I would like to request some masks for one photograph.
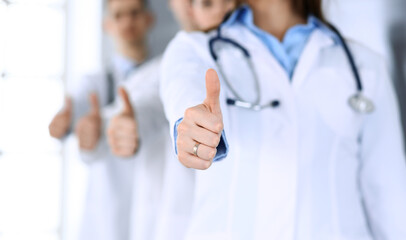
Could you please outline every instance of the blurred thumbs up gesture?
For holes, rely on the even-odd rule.
[[[80,148],[83,150],[93,150],[97,145],[101,135],[101,125],[102,123],[100,114],[98,96],[93,92],[90,96],[90,100],[91,108],[88,114],[81,118],[77,124],[75,132],[78,138]]]
[[[134,115],[134,111],[129,99],[129,97],[125,89],[121,87],[119,90],[119,94],[121,98],[124,105],[121,113],[112,118],[108,127],[107,132],[108,141],[113,154],[120,157],[129,157],[133,155],[137,150],[139,145],[138,136],[137,123]]]
[[[65,136],[67,133],[70,127],[72,119],[72,115],[73,107],[72,101],[68,96],[67,98],[66,96],[64,109],[59,112],[53,119],[49,126],[49,131],[51,136],[59,139]]]

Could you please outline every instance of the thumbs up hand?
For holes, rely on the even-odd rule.
[[[184,117],[177,129],[177,142],[178,158],[183,165],[189,168],[204,170],[209,168],[217,152],[217,147],[219,143],[223,129],[223,120],[221,111],[219,98],[220,90],[220,83],[217,74],[213,69],[209,69],[206,73],[206,98],[203,103],[194,107],[190,108],[185,111]]]
[[[119,90],[119,94],[122,100],[124,105],[123,110],[120,114],[112,118],[109,125],[107,132],[108,140],[112,153],[117,156],[122,157],[129,157],[133,155],[137,151],[139,146],[138,135],[137,123],[135,118],[133,109],[127,93],[125,89],[121,87]]]
[[[98,142],[101,135],[101,118],[100,114],[98,97],[95,93],[91,93],[90,98],[91,108],[89,113],[80,119],[76,127],[76,134],[78,138],[80,148],[84,150],[92,150],[96,147]]]
[[[54,117],[49,126],[49,131],[51,136],[59,139],[65,136],[67,133],[70,127],[71,123],[73,107],[72,101],[68,96],[67,98],[66,96],[64,109],[62,110]]]

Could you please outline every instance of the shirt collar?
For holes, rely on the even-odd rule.
[[[234,11],[230,16],[222,25],[224,27],[228,27],[233,25],[237,23],[240,23],[247,27],[251,29],[255,29],[259,30],[255,25],[253,21],[253,14],[251,8],[247,5],[245,4],[239,8]],[[335,32],[331,30],[328,26],[319,19],[316,17],[312,15],[311,14],[308,18],[308,23],[304,26],[307,27],[312,28],[316,28],[320,30],[329,37],[332,38],[335,43],[340,43],[340,40]]]
[[[136,68],[138,64],[127,58],[121,55],[117,54],[113,57],[113,66],[115,71],[122,76],[127,76],[130,72]]]
[[[244,5],[235,10],[234,11],[227,20],[223,23],[222,22],[222,26],[227,26],[227,27],[232,25],[236,23],[237,22],[241,21],[242,17],[241,16],[245,14],[246,11],[250,11],[252,12],[250,8],[246,5]]]

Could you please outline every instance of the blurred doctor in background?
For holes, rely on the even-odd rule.
[[[130,239],[152,239],[156,231],[158,238],[176,235],[180,237],[179,232],[184,231],[188,218],[181,214],[172,214],[173,204],[183,209],[191,209],[187,201],[193,192],[193,177],[190,170],[185,169],[179,170],[180,166],[173,153],[169,132],[168,125],[159,96],[159,68],[161,59],[159,57],[144,64],[125,82],[120,90],[122,111],[111,119],[107,130],[109,146],[116,156],[131,158],[134,163],[133,193],[132,197],[130,229]],[[170,2],[176,18],[187,31],[193,30],[196,24],[213,24],[213,16],[216,25],[221,22],[227,12],[236,6],[228,1],[218,0],[206,7],[201,0],[192,2],[175,0]],[[165,159],[168,165],[165,172],[165,190],[162,196],[163,186]],[[200,21],[192,22],[192,15],[196,16],[197,12],[202,17]],[[164,220],[159,222],[159,227],[156,227],[158,216]],[[185,210],[183,212],[190,213]]]
[[[67,97],[64,109],[54,117],[49,127],[51,136],[61,139],[74,128],[77,136],[83,160],[89,163],[89,178],[87,198],[84,210],[81,239],[127,239],[129,234],[129,226],[133,180],[133,162],[115,158],[109,151],[105,151],[108,147],[106,138],[104,134],[108,121],[113,115],[111,108],[117,96],[118,86],[127,80],[130,74],[138,69],[148,58],[146,36],[153,23],[153,17],[144,0],[108,0],[106,4],[106,14],[104,22],[104,30],[113,38],[117,52],[108,68],[103,72],[93,74],[86,77],[81,81],[79,86],[70,93],[71,97]],[[132,150],[133,154],[136,149],[136,145]]]
[[[192,14],[195,19],[196,24],[196,28],[200,31],[208,32],[209,31],[217,28],[218,26],[223,20],[227,13],[230,13],[237,5],[239,1],[235,0],[191,0],[191,8]]]
[[[191,6],[192,2],[191,0],[168,0],[170,7],[171,10],[174,16],[180,27],[183,31],[193,31],[197,30],[197,27],[196,22],[194,19]]]
[[[133,188],[131,202],[131,209],[128,210],[130,214],[129,233],[129,239],[134,240],[146,240],[153,239],[156,223],[156,219],[161,201],[161,196],[163,180],[163,173],[166,159],[174,161],[167,122],[159,96],[158,86],[159,80],[159,69],[161,57],[158,57],[145,63],[129,77],[127,81],[123,83],[119,90],[121,101],[117,103],[115,107],[119,112],[113,116],[109,123],[107,131],[108,141],[111,150],[117,157],[124,158],[122,161],[131,161],[133,165],[131,170],[132,174]],[[109,150],[104,148],[104,154],[108,154]]]
[[[110,147],[115,154],[122,157],[131,157],[134,162],[134,180],[130,230],[130,239],[182,239],[189,219],[192,201],[194,176],[192,170],[183,168],[176,160],[172,147],[168,125],[159,96],[159,69],[161,58],[159,57],[146,63],[130,77],[120,90],[122,98],[122,112],[111,119],[108,129],[108,138]],[[218,25],[227,13],[235,7],[234,1],[217,0],[206,2],[199,0],[192,1],[188,0],[171,0],[169,4],[179,24],[185,31],[204,30],[211,25]],[[196,22],[197,15],[201,17]],[[138,140],[141,144],[134,144]]]

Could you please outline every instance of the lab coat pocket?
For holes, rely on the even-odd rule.
[[[356,112],[349,104],[349,100],[356,92],[356,87],[353,75],[349,72],[345,72],[341,73],[337,70],[333,68],[324,68],[314,73],[315,74],[310,78],[312,79],[308,93],[316,109],[316,113],[323,122],[332,132],[340,137],[355,140],[358,138],[363,117],[362,114]]]

